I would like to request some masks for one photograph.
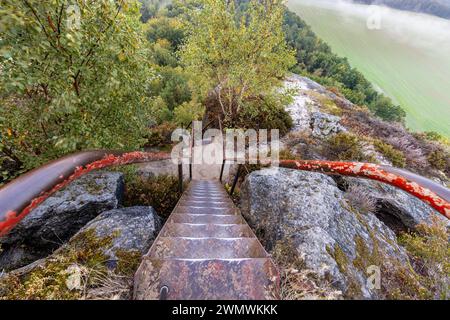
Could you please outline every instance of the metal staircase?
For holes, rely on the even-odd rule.
[[[274,264],[249,227],[217,179],[222,178],[224,170],[225,160],[221,166],[201,165],[193,165],[191,160],[189,177],[198,176],[183,195],[149,252],[145,257],[136,275],[134,293],[134,299],[237,299],[241,300],[262,299],[278,299],[279,275]],[[122,152],[103,150],[81,152],[61,158],[29,172],[16,179],[0,189],[0,236],[6,236],[16,225],[49,197],[80,177],[92,171],[115,166],[171,159],[171,155],[164,153],[140,152]],[[295,160],[282,160],[279,165],[285,168],[369,179],[389,184],[407,192],[428,204],[450,220],[450,190],[434,181],[407,171],[387,166],[366,163]],[[181,188],[183,185],[183,164],[178,165]],[[192,143],[191,154],[198,152]],[[238,168],[234,183],[241,172]]]
[[[208,299],[227,300],[251,300],[274,299],[278,298],[279,274],[274,264],[221,185],[218,181],[192,181],[149,251],[136,274],[134,298],[139,300],[160,299],[162,291],[166,299],[204,300]]]

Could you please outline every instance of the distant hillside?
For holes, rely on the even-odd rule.
[[[437,16],[446,19],[450,19],[450,0],[352,0],[357,3],[368,4],[379,4],[402,10],[425,13]]]

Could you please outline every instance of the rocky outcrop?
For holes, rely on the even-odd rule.
[[[321,277],[329,279],[333,285],[344,292],[348,298],[376,298],[380,293],[367,281],[371,265],[382,268],[386,261],[394,261],[401,264],[408,260],[406,253],[397,243],[395,233],[382,222],[372,213],[361,214],[349,206],[344,199],[344,192],[340,190],[333,179],[322,174],[282,169],[268,169],[254,172],[248,176],[241,189],[241,209],[243,214],[259,236],[268,250],[272,250],[279,241],[289,240],[294,245],[299,257],[303,259],[306,268],[313,270]]]
[[[124,188],[124,182],[122,173],[102,172],[97,172],[85,176],[71,183],[68,187],[49,198],[24,219],[7,236],[0,239],[0,243],[3,250],[0,254],[0,270],[4,269],[8,270],[23,266],[33,261],[44,257],[65,242],[86,224],[102,212],[117,208],[122,200]]]
[[[312,129],[312,136],[320,138],[325,138],[330,136],[341,132],[346,131],[344,127],[340,125],[341,118],[339,117],[324,113],[318,112],[313,112],[311,115],[311,120],[310,124]]]
[[[147,252],[157,235],[161,227],[161,220],[152,207],[129,207],[131,208],[116,209],[104,212],[94,219],[78,232],[66,243],[46,258],[36,261],[29,265],[0,276],[0,299],[43,300],[105,299],[109,300],[124,299],[131,299],[133,276],[140,263],[143,254]]]
[[[292,131],[302,131],[306,130],[311,131],[314,137],[319,138],[326,138],[332,135],[346,130],[340,123],[340,117],[318,111],[323,107],[319,100],[323,99],[329,101],[344,100],[328,90],[310,79],[297,75],[293,74],[287,78],[284,84],[285,91],[292,95],[292,102],[286,107],[286,111],[290,114],[293,121],[293,126]]]
[[[130,207],[126,208],[112,210],[102,213],[80,230],[79,233],[83,233],[91,231],[95,231],[95,235],[99,238],[103,238],[113,235],[112,246],[104,249],[104,254],[109,257],[108,266],[112,268],[116,266],[118,260],[117,251],[137,251],[142,255],[147,252],[162,227],[162,221],[155,211],[152,207]]]
[[[292,102],[286,107],[286,111],[290,114],[293,122],[293,131],[300,131],[305,130],[310,128],[311,117],[310,116],[310,112],[318,110],[314,105],[312,100],[305,91],[308,90],[308,84],[303,80],[307,79],[294,74],[292,75],[285,81],[284,86],[287,91],[292,93]]]
[[[361,192],[365,193],[376,202],[377,207],[377,216],[393,229],[402,231],[413,230],[421,223],[431,224],[431,216],[437,216],[450,226],[450,221],[446,219],[439,213],[427,204],[411,195],[395,187],[373,181],[347,177],[342,179],[345,183],[345,187],[356,186],[361,189]]]

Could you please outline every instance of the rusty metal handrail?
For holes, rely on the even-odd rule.
[[[109,151],[89,151],[76,153],[51,162],[37,169],[31,171],[21,176],[0,189],[0,236],[4,235],[17,225],[20,221],[45,200],[53,194],[66,186],[71,182],[84,175],[94,170],[102,169],[110,166],[123,165],[170,159],[170,154],[164,153],[134,152],[129,153],[116,151]]]
[[[0,189],[0,237],[8,232],[35,208],[54,193],[63,188],[76,179],[94,170],[102,169],[111,166],[146,162],[170,159],[170,155],[166,153],[132,152],[128,153],[115,151],[87,151],[67,156],[23,175]],[[431,206],[444,216],[450,219],[450,190],[431,180],[405,170],[383,165],[349,162],[281,160],[279,166],[293,169],[318,172],[326,174],[348,176],[370,179],[389,184],[405,191]],[[239,169],[232,188],[233,193],[241,171]]]
[[[279,164],[280,167],[305,171],[309,171],[322,173],[330,175],[337,175],[368,179],[388,184],[400,189],[412,195],[430,206],[450,220],[450,190],[439,184],[429,179],[405,170],[389,166],[354,162],[340,162],[313,160],[281,160]],[[241,170],[238,170],[233,185],[230,195],[233,195]]]

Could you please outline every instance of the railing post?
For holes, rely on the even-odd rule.
[[[226,160],[224,159],[222,164],[220,176],[220,181],[221,183],[223,179],[224,167],[225,169]]]
[[[195,145],[194,136],[194,126],[192,126],[191,131],[190,148],[190,153],[189,170],[189,180],[192,181],[193,175],[193,161],[194,143]]]
[[[179,185],[178,188],[179,188],[179,192],[182,193],[183,193],[183,165],[181,162],[178,166]]]
[[[224,181],[223,180],[223,175],[226,163],[226,145],[225,147],[226,142],[223,136],[223,129],[221,120],[219,115],[216,117],[218,117],[219,129],[222,136],[222,147],[223,161],[221,169],[220,178],[220,182]]]
[[[231,188],[230,193],[231,197],[233,195],[238,181],[239,179],[242,167],[242,164],[239,164],[237,172],[233,182],[232,188]]]

